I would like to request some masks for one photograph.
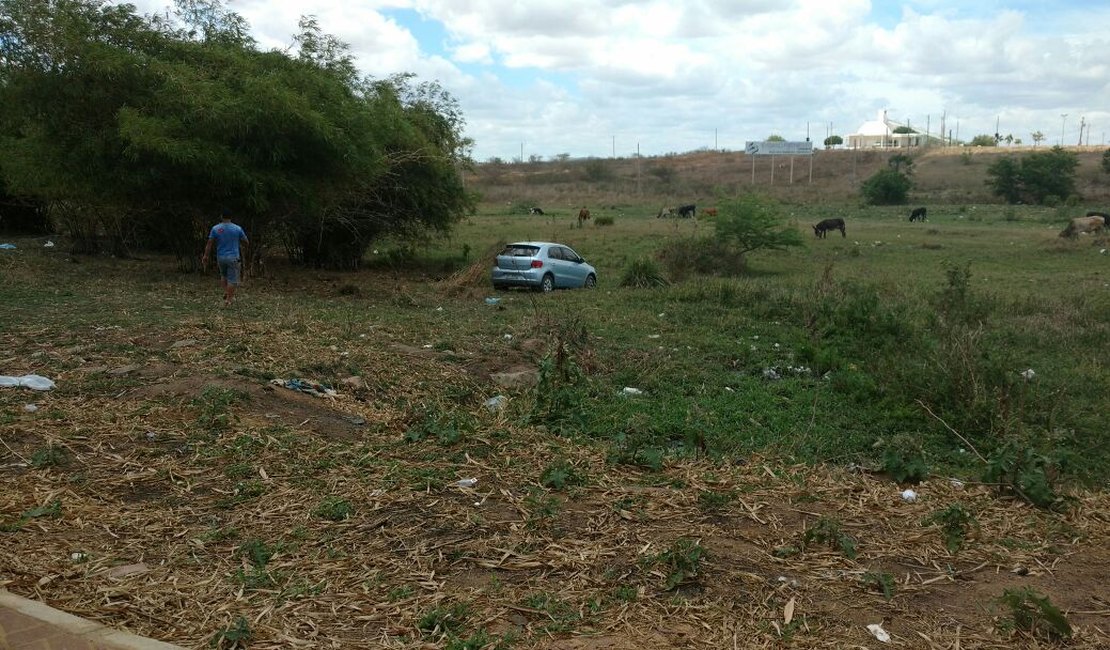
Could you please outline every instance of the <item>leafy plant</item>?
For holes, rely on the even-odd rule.
[[[1009,490],[1030,504],[1043,508],[1054,508],[1062,505],[1062,500],[1055,487],[1057,471],[1057,464],[1054,459],[1040,452],[1028,440],[1014,435],[1003,442],[987,457],[987,465],[984,475],[984,481],[1001,484],[1003,490]]]
[[[946,548],[953,553],[959,551],[963,546],[970,530],[976,523],[975,516],[961,504],[957,503],[951,505],[944,509],[935,512],[923,520],[923,525],[939,525],[944,536]]]
[[[462,628],[470,615],[470,610],[468,605],[464,603],[455,603],[448,606],[438,606],[424,614],[418,621],[417,626],[423,632],[434,635],[441,635],[446,633],[457,634]]]
[[[863,574],[861,578],[864,585],[870,588],[881,592],[886,600],[891,600],[895,592],[896,581],[893,575],[887,572],[868,571]]]
[[[209,385],[204,387],[200,395],[192,402],[194,406],[199,407],[200,411],[195,422],[202,429],[213,434],[218,434],[229,430],[235,421],[235,417],[229,410],[231,406],[249,399],[249,394],[244,392],[215,385]]]
[[[764,250],[782,250],[803,245],[802,238],[796,228],[786,225],[784,211],[781,205],[773,199],[754,194],[746,194],[735,198],[720,200],[718,206],[718,217],[713,221],[715,237],[735,255],[743,256],[747,253]]]
[[[665,286],[669,284],[668,280],[664,277],[657,263],[649,258],[640,258],[631,262],[625,269],[621,277],[619,285],[623,287],[646,288]]]
[[[1103,172],[1110,174],[1110,149],[1108,149],[1102,154],[1101,158],[1100,165]]]
[[[857,543],[855,539],[842,531],[838,519],[827,517],[820,517],[815,524],[804,531],[802,542],[804,547],[813,544],[825,544],[834,550],[838,550],[849,559],[855,559],[857,552]]]
[[[911,179],[903,173],[894,169],[889,168],[880,170],[863,182],[860,191],[865,203],[872,205],[898,205],[907,203],[909,191],[912,185]]]
[[[717,491],[708,490],[699,492],[698,497],[698,504],[701,509],[708,512],[718,512],[726,509],[736,500],[736,491],[732,490],[719,492]]]
[[[1031,153],[1018,159],[1007,156],[997,160],[988,167],[986,184],[991,188],[993,193],[1011,203],[1022,201],[1046,205],[1061,202],[1075,194],[1076,184],[1076,172],[1079,162],[1076,154],[1057,146],[1048,151]]]
[[[49,445],[47,447],[41,448],[34,451],[29,459],[32,467],[41,468],[57,466],[62,466],[67,460],[68,456],[65,448]]]
[[[242,543],[238,548],[237,552],[249,560],[254,567],[258,568],[264,568],[276,552],[276,548],[268,546],[264,541],[256,538],[252,538]]]
[[[565,460],[560,460],[548,466],[543,472],[540,477],[540,484],[547,488],[555,490],[563,490],[568,487],[582,484],[582,478],[575,469]]]
[[[927,477],[929,469],[924,456],[924,450],[919,436],[908,434],[899,434],[892,437],[885,445],[882,461],[884,470],[896,481],[900,483],[909,482],[916,483],[921,481]]]
[[[661,567],[666,573],[664,589],[670,591],[696,577],[701,563],[706,555],[706,549],[697,542],[688,538],[679,538],[666,550],[647,559],[648,564]]]
[[[1002,627],[1010,627],[1029,632],[1035,635],[1039,634],[1054,639],[1067,639],[1072,637],[1073,631],[1065,615],[1045,596],[1028,587],[1016,589],[1006,589],[998,602],[1009,610],[1009,619],[1003,622]]]
[[[236,618],[234,623],[222,629],[215,634],[210,641],[209,645],[218,650],[239,650],[247,647],[247,643],[252,639],[253,633],[246,618],[241,616]]]
[[[354,508],[350,502],[340,497],[328,497],[320,503],[314,511],[315,516],[332,521],[342,521],[351,517],[354,512]]]
[[[612,226],[615,222],[614,217],[610,215],[596,216],[594,220],[596,226]]]

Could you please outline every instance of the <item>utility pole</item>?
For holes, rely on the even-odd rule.
[[[1081,121],[1079,131],[1079,138],[1078,145],[1082,147],[1083,141],[1083,133],[1085,126],[1085,116],[1081,116]]]
[[[714,149],[715,151],[719,151],[718,146],[718,131],[716,127],[714,130]]]
[[[616,159],[615,150],[615,135],[613,135],[612,138],[612,158]]]
[[[1061,114],[1062,121],[1061,130],[1061,136],[1059,142],[1060,146],[1063,146],[1064,139],[1065,125],[1066,118],[1068,114],[1064,113],[1065,114]]]

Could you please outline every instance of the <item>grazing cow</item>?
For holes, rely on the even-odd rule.
[[[909,222],[922,221],[927,221],[927,210],[924,206],[913,209],[909,217]]]
[[[590,219],[590,212],[587,208],[583,207],[580,211],[577,219],[578,227],[582,227],[583,222]]]
[[[675,213],[675,207],[662,207],[656,218],[670,218],[674,217]]]
[[[689,204],[687,205],[679,206],[677,209],[678,216],[682,218],[690,218],[696,216],[696,206],[693,204]]]
[[[1076,238],[1080,233],[1098,233],[1106,227],[1107,219],[1101,216],[1074,217],[1065,229],[1060,233],[1060,237]]]
[[[718,209],[714,207],[710,208],[703,209],[703,214],[709,217],[716,217],[718,214]]]
[[[827,232],[831,230],[840,230],[842,237],[846,237],[845,221],[841,218],[826,219],[813,226],[815,234],[818,238],[826,238]]]
[[[532,215],[541,215],[541,216],[545,214],[543,210],[541,208],[537,207],[531,207],[529,210],[529,214]]]

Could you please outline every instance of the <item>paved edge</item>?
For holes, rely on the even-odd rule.
[[[18,596],[0,588],[0,607],[7,608],[40,621],[67,633],[83,638],[112,650],[186,650],[182,647],[143,637],[124,631],[108,627],[53,608],[43,603]]]

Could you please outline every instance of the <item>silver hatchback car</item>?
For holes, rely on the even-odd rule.
[[[550,292],[557,288],[594,288],[598,279],[596,269],[569,247],[561,244],[549,242],[519,242],[508,244],[497,256],[490,276],[494,289],[506,289],[512,287],[526,287],[545,292]]]

